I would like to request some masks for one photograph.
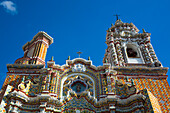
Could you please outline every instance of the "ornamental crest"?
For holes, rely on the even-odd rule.
[[[73,68],[72,66],[72,71],[75,72],[85,72],[86,71],[86,67],[83,65],[79,63],[77,64],[75,64]]]

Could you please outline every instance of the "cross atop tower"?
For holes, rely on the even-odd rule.
[[[83,53],[79,51],[79,52],[76,53],[79,54],[79,58],[80,58],[80,54],[81,54]]]
[[[118,20],[118,16],[119,16],[121,15],[116,15],[118,14],[112,16],[116,16],[117,20]]]

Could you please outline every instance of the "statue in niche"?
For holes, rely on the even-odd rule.
[[[80,92],[81,90],[81,85],[79,84],[77,84],[76,89],[77,92]]]
[[[127,53],[128,57],[137,57],[137,52],[132,49],[133,48],[127,48]]]

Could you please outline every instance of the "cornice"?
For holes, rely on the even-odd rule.
[[[24,51],[24,49],[27,45],[31,43],[39,36],[45,36],[49,41],[49,45],[53,43],[53,38],[46,33],[47,32],[41,31],[37,33],[30,42],[28,42],[22,47],[23,49]]]
[[[44,67],[46,65],[42,64],[7,64],[7,66],[8,72],[10,68],[21,69],[40,69]]]

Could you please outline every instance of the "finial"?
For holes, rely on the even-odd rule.
[[[68,60],[70,60],[70,56],[68,56]]]
[[[81,54],[83,53],[79,51],[79,52],[76,53],[79,54],[79,58],[80,58],[80,54]]]
[[[116,16],[116,19],[119,20],[118,17],[119,16],[121,15],[116,15],[118,14],[112,16]]]
[[[134,81],[135,80],[131,79],[131,84],[134,85]]]
[[[51,61],[54,61],[54,56],[52,56],[51,59]]]
[[[88,60],[90,60],[90,56],[89,55]]]
[[[145,33],[147,32],[143,29],[142,28],[144,34]]]

